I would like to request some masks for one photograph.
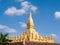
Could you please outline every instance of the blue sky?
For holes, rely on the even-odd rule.
[[[20,34],[26,30],[26,25],[29,14],[30,9],[32,11],[32,15],[34,22],[36,31],[41,35],[50,35],[54,36],[55,41],[56,43],[60,43],[60,0],[0,0],[0,32],[4,33],[9,32],[11,36],[12,35],[15,35],[13,34],[17,35]]]

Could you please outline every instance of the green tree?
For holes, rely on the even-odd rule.
[[[12,41],[7,38],[9,33],[3,34],[4,33],[0,33],[0,44],[3,45],[8,45],[9,43],[10,42]]]

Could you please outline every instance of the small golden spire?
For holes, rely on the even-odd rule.
[[[34,22],[33,22],[31,10],[30,12],[27,24],[27,28],[33,28],[34,26]]]

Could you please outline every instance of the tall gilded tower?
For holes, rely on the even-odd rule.
[[[37,42],[43,42],[54,43],[54,39],[53,41],[52,36],[43,36],[38,34],[38,33],[34,28],[34,23],[32,17],[32,13],[30,12],[27,23],[27,27],[25,32],[22,33],[24,34],[19,35],[15,38],[16,37],[12,36],[8,39],[14,40],[11,42],[20,42],[24,40],[24,41]]]

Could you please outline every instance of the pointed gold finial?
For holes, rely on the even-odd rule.
[[[33,22],[31,10],[30,12],[27,24],[27,28],[33,28],[34,26],[34,22]]]

